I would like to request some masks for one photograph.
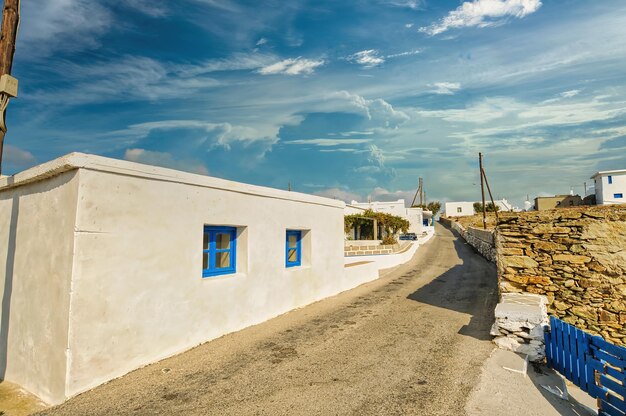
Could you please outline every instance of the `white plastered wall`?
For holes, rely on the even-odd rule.
[[[69,377],[67,395],[71,396],[138,367],[185,350],[200,343],[263,321],[293,309],[353,287],[363,282],[345,278],[343,257],[343,203],[321,198],[310,198],[314,203],[286,199],[299,194],[274,191],[265,196],[250,194],[245,185],[233,186],[228,190],[85,169],[81,173],[76,231],[73,291],[71,300]],[[201,260],[202,233],[204,224],[238,226],[238,274],[202,279]],[[285,268],[285,233],[287,229],[309,230],[303,235],[303,266],[294,268]]]
[[[77,170],[73,170],[50,178],[7,189],[0,189],[0,277],[2,304],[0,311],[0,378],[15,382],[48,402],[58,402],[58,398],[65,395],[68,314],[73,247],[73,238],[78,182]],[[8,183],[9,178],[2,178]]]

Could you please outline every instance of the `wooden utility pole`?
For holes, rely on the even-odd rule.
[[[482,174],[484,178],[490,198],[494,211],[496,221],[496,225],[499,221],[498,209],[493,198],[492,192],[491,192],[490,188],[486,174],[482,168]]]
[[[420,199],[420,203],[419,206],[422,206],[423,200],[423,180],[420,176],[418,187],[414,196],[413,200],[411,204],[411,207],[415,206],[415,203],[417,199],[417,198],[419,194]]]
[[[485,198],[484,185],[484,180],[482,160],[482,153],[479,153],[479,165],[480,173],[481,187],[482,201],[483,221],[483,225],[484,229],[487,229],[486,210]]]
[[[19,0],[5,0],[3,10],[0,43],[0,143],[0,175],[2,172],[2,157],[3,153],[4,137],[7,131],[5,123],[5,113],[10,97],[17,97],[17,82],[14,78],[10,77],[15,49],[16,39],[19,22]]]

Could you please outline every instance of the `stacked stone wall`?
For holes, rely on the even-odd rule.
[[[442,217],[439,221],[459,233],[463,239],[467,241],[476,251],[488,260],[495,263],[497,258],[493,230],[485,230],[472,227],[465,228],[458,222]]]
[[[548,298],[548,313],[589,332],[600,335],[615,344],[626,345],[626,206],[607,207],[589,207],[522,213],[518,215],[502,219],[497,228],[496,236],[497,259],[500,293],[526,292],[544,295]]]

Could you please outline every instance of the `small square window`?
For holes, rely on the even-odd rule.
[[[462,207],[457,207],[457,213],[462,213]]]
[[[612,177],[610,174],[608,177],[608,184],[612,184],[613,183],[612,178]]]
[[[205,226],[203,240],[203,277],[210,277],[218,275],[231,274],[236,272],[236,227],[231,227]]]
[[[622,199],[623,197],[623,193],[616,193],[615,195],[614,193],[614,198],[618,199]]]
[[[287,230],[286,235],[286,267],[292,267],[301,265],[302,253],[302,246],[301,244],[302,232],[298,230]]]

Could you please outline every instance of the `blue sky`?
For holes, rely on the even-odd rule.
[[[482,150],[493,193],[519,204],[529,196],[583,191],[583,184],[597,169],[626,169],[626,3],[622,0],[476,0],[471,2],[422,0],[286,1],[181,0],[31,0],[22,2],[22,17],[13,72],[20,81],[20,95],[8,107],[4,173],[9,174],[76,150],[285,189],[290,181],[294,190],[350,200],[412,198],[420,176],[424,178],[428,200],[479,200],[477,153]]]

